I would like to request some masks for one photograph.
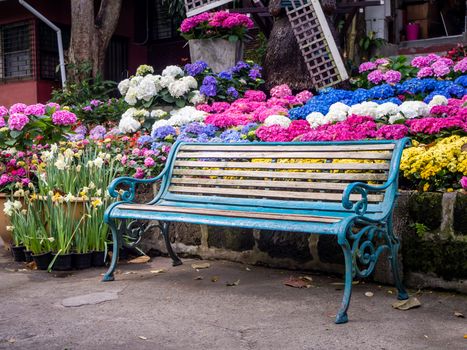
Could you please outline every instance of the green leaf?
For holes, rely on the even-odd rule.
[[[175,103],[178,108],[181,108],[185,107],[185,103],[186,104],[184,100],[178,99],[175,102]]]
[[[228,41],[234,43],[238,41],[239,40],[238,36],[234,35],[230,35],[228,38]]]
[[[10,135],[11,137],[16,139],[17,138],[20,136],[21,136],[22,132],[21,131],[13,130],[11,132],[10,130]]]

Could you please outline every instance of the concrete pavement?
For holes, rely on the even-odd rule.
[[[407,311],[394,310],[391,305],[395,300],[395,288],[365,283],[355,284],[349,314],[350,322],[344,325],[334,325],[333,320],[342,296],[341,278],[312,274],[311,287],[299,289],[285,286],[283,282],[291,276],[304,276],[300,272],[271,269],[221,261],[209,261],[209,268],[196,271],[190,265],[200,261],[184,259],[184,266],[172,267],[169,259],[159,257],[146,264],[121,264],[114,283],[101,283],[100,278],[105,269],[93,269],[60,274],[26,270],[22,264],[13,263],[3,250],[0,254],[0,349],[211,349],[386,349],[467,349],[467,320],[453,315],[457,311],[467,316],[467,297],[450,293],[424,291],[416,294],[423,306]],[[229,286],[225,283],[239,281],[237,285]],[[365,292],[373,292],[372,297],[365,296]]]

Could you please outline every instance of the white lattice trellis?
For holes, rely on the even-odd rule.
[[[318,0],[293,0],[290,7],[287,8],[287,14],[306,64],[314,84],[316,88],[322,88],[334,85],[349,78],[348,74],[320,4]]]
[[[228,3],[233,2],[233,0],[185,0],[185,5],[187,18],[201,13],[206,12],[217,7],[219,7]]]

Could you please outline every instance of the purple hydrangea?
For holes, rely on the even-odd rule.
[[[226,94],[236,99],[237,97],[238,99],[239,94],[237,90],[233,87],[229,87],[226,92],[228,93]]]
[[[254,80],[255,80],[262,77],[261,72],[257,69],[251,69],[249,73],[249,77]]]
[[[217,95],[217,79],[211,76],[206,76],[203,81],[203,83],[200,89],[200,92],[206,96],[212,97]]]
[[[148,135],[143,135],[137,139],[137,142],[139,146],[142,146],[153,141],[152,137]]]
[[[92,106],[88,105],[82,108],[82,110],[86,112],[88,112],[92,111]]]
[[[90,130],[90,138],[94,140],[99,140],[104,139],[107,131],[106,128],[100,125],[97,126]]]
[[[218,76],[219,78],[228,80],[232,80],[232,73],[227,71],[223,71],[218,74]]]
[[[239,61],[232,69],[233,74],[234,73],[237,73],[241,71],[243,69],[249,69],[250,67],[251,66],[247,63],[243,61]]]
[[[101,103],[102,105],[102,102],[98,100],[94,99],[95,100],[91,100],[90,103],[92,106],[96,107],[100,105]]]
[[[169,125],[165,126],[162,126],[154,130],[153,131],[151,137],[152,135],[153,139],[158,140],[164,139],[168,136],[174,136],[176,135],[176,131],[175,128]]]
[[[21,131],[24,127],[29,121],[29,119],[25,114],[21,113],[14,113],[10,115],[10,117],[8,123],[10,129],[13,130]]]
[[[208,68],[208,64],[206,62],[202,61],[197,61],[193,63],[185,65],[185,67],[184,68],[188,75],[192,76],[196,76],[201,73]]]
[[[384,74],[380,71],[379,70],[375,70],[368,74],[368,78],[367,76],[368,81],[369,81],[374,84],[378,84],[382,82],[384,78]]]

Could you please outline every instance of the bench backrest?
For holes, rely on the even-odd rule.
[[[408,140],[397,141],[322,142],[306,143],[238,143],[232,144],[176,143],[168,162],[168,173],[159,196],[164,200],[232,205],[275,207],[287,209],[303,209],[337,211],[346,211],[341,204],[343,191],[350,183],[358,181],[382,186],[391,177],[397,177],[401,153]],[[368,196],[368,214],[380,212],[385,203],[392,205],[397,189],[397,180],[383,193],[375,193]],[[361,198],[359,194],[355,194],[350,198],[357,201]]]

